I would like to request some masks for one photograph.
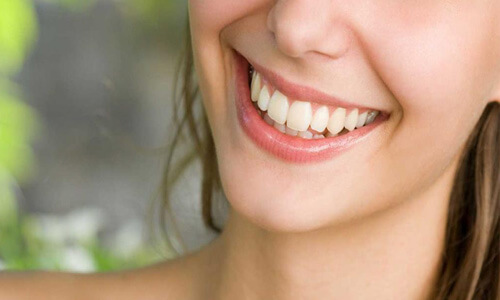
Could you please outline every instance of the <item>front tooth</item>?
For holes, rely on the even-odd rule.
[[[339,107],[333,113],[330,117],[328,123],[327,127],[328,131],[332,133],[333,134],[338,134],[343,129],[346,115],[346,109]]]
[[[378,111],[370,111],[368,114],[367,119],[365,123],[365,125],[367,125],[373,122],[376,117],[379,113]]]
[[[261,90],[261,81],[260,74],[255,71],[254,70],[251,86],[251,98],[253,102],[257,102],[259,98],[259,94]]]
[[[270,98],[269,92],[267,87],[265,85],[261,90],[259,94],[258,102],[258,106],[262,111],[266,111],[268,107]]]
[[[276,122],[280,124],[284,124],[286,121],[289,108],[288,100],[287,97],[277,90],[276,90],[269,101],[268,110],[269,117],[270,117]]]
[[[356,128],[358,128],[362,127],[365,123],[367,116],[368,112],[363,112],[365,113],[360,114],[358,118],[357,125],[356,123]]]
[[[344,127],[350,131],[354,130],[356,125],[358,121],[358,110],[359,109],[355,108],[347,116],[345,120],[345,124]]]
[[[274,127],[283,133],[285,133],[285,129],[286,131],[285,127],[287,127],[283,124],[276,123],[275,122]]]
[[[312,129],[319,132],[323,132],[327,126],[329,117],[329,112],[327,107],[326,106],[322,106],[317,110],[316,111],[312,120],[311,125],[310,125]]]
[[[286,118],[287,126],[294,130],[301,131],[306,131],[309,126],[311,122],[312,116],[312,111],[311,104],[308,102],[298,101],[294,101],[290,109]]]

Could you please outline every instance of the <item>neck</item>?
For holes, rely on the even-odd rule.
[[[431,188],[417,197],[402,202],[394,207],[354,222],[302,233],[269,232],[257,226],[235,211],[231,211],[223,233],[210,247],[215,254],[211,257],[212,265],[217,276],[211,275],[216,282],[210,282],[215,287],[213,299],[275,299],[279,300],[296,299],[321,299],[327,296],[334,299],[428,299],[435,283],[440,265],[443,248],[449,195],[455,168],[451,168]]]

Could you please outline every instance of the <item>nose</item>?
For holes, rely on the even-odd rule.
[[[312,52],[322,54],[334,58],[338,57],[345,53],[349,45],[349,36],[348,32],[339,19],[334,10],[333,0],[277,0],[270,10],[267,20],[267,28],[273,33],[277,47],[280,51],[289,56],[297,58]]]

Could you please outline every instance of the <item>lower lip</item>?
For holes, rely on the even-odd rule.
[[[242,55],[233,50],[234,56],[237,116],[242,129],[252,141],[259,147],[278,158],[288,162],[301,163],[307,163],[318,162],[330,159],[339,154],[346,151],[359,142],[370,132],[384,121],[388,117],[383,115],[379,115],[374,122],[348,133],[335,137],[329,137],[321,139],[304,139],[300,137],[289,136],[279,131],[265,122],[251,102],[248,81],[248,71],[249,63]]]

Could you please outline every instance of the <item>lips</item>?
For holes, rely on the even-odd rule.
[[[388,118],[388,113],[378,113],[377,117],[368,124],[358,128],[354,127],[350,130],[344,130],[335,135],[329,134],[324,138],[313,138],[304,131],[300,133],[296,131],[286,132],[284,122],[277,122],[271,123],[269,118],[251,98],[249,83],[249,76],[250,64],[242,55],[233,50],[233,58],[235,71],[236,101],[237,116],[240,125],[247,136],[260,148],[277,158],[288,162],[299,163],[310,163],[328,160],[345,151],[364,139],[369,133]],[[357,116],[358,111],[370,112],[368,108],[355,107],[350,103],[332,97],[318,91],[291,83],[261,66],[257,66],[259,72],[270,85],[271,93],[276,92],[280,93],[280,103],[284,102],[283,98],[308,99],[316,106],[325,104],[329,106],[322,106],[333,110],[332,105],[347,107],[351,112],[355,111]],[[319,136],[320,133],[308,128],[311,131]],[[299,113],[294,119],[303,118]],[[297,101],[301,106],[305,106],[301,101]]]

